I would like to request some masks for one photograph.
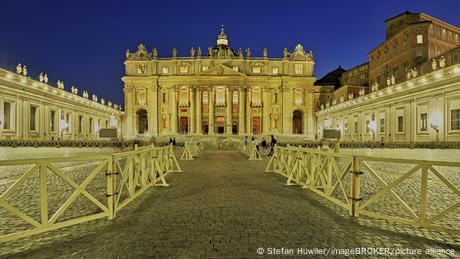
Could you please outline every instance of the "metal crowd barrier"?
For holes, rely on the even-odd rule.
[[[158,147],[150,146],[131,151],[102,156],[87,156],[39,159],[7,160],[0,160],[0,169],[10,173],[17,179],[8,179],[11,184],[0,193],[0,208],[6,210],[0,218],[0,224],[5,226],[9,224],[18,225],[18,219],[27,223],[26,227],[0,234],[0,243],[77,224],[101,218],[113,219],[119,211],[150,187],[161,186],[168,186],[164,177],[171,172],[182,172],[173,153],[172,146]],[[72,217],[63,217],[76,200],[83,196],[98,210],[85,215],[74,215],[75,211],[70,210]],[[32,200],[26,201],[26,207],[22,208],[12,205],[16,201],[8,198],[21,199],[15,192],[23,188],[38,192],[38,204],[34,204]],[[58,181],[50,181],[51,178],[60,178],[66,187],[72,187],[72,192],[66,200],[63,195],[63,186],[58,186]],[[78,170],[89,169],[89,174],[84,175]],[[33,209],[34,205],[38,205],[38,210]],[[16,171],[26,168],[22,173]],[[48,203],[52,199],[56,203]],[[12,217],[5,217],[8,213]],[[76,181],[78,177],[82,181]],[[39,214],[35,218],[33,214]]]
[[[348,210],[351,216],[356,217],[362,215],[395,223],[400,223],[455,234],[460,234],[460,215],[457,211],[460,207],[460,162],[429,161],[423,160],[384,158],[346,155],[338,153],[332,153],[296,147],[275,147],[275,151],[264,172],[275,172],[287,178],[286,185],[297,185],[310,190],[339,206]]]

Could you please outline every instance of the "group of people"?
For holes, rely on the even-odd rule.
[[[277,142],[277,141],[274,136],[275,135],[271,135],[271,140],[268,144],[265,138],[262,138],[262,140],[260,143],[258,139],[253,136],[251,140],[251,143],[254,144],[257,150],[261,155],[265,155],[267,150],[270,148],[268,155],[269,156],[273,155],[274,151],[274,148]],[[243,140],[244,151],[246,152],[249,141],[248,136],[245,136]],[[260,146],[261,148],[258,147]]]

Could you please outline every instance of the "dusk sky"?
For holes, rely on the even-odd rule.
[[[124,71],[123,63],[127,47],[134,52],[139,43],[144,43],[149,51],[156,46],[160,57],[170,57],[173,46],[178,49],[178,56],[188,56],[191,48],[201,46],[204,52],[208,46],[214,46],[221,24],[225,25],[231,48],[251,48],[253,56],[262,56],[263,47],[268,48],[268,57],[281,57],[283,48],[293,49],[298,42],[307,50],[312,50],[316,64],[314,73],[318,79],[340,65],[346,69],[367,61],[367,53],[385,39],[385,20],[406,11],[425,13],[460,27],[460,0],[444,1],[292,1],[139,1],[119,2],[85,1],[2,1],[0,8],[0,23],[2,27],[0,39],[0,67],[13,71],[18,63],[27,65],[31,78],[37,78],[40,72],[48,73],[52,86],[59,80],[64,80],[67,91],[73,85],[79,86],[80,94],[84,89],[117,103],[123,103],[122,78]]]

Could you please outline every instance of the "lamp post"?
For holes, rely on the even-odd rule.
[[[436,130],[436,142],[440,141],[439,140],[439,128],[442,122],[442,117],[440,112],[434,112],[432,115],[430,126],[435,132]]]
[[[68,128],[68,123],[63,119],[62,118],[59,122],[59,129],[61,137],[61,139],[63,139],[63,135],[64,131]]]
[[[433,123],[431,123],[430,126],[432,129],[436,131],[436,142],[440,141],[439,140],[439,126]]]
[[[368,126],[373,135],[373,142],[375,142],[375,135],[377,124],[376,126],[376,122],[377,121],[374,120],[370,121],[369,126]]]

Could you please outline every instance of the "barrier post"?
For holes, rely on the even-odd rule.
[[[363,174],[360,170],[360,160],[357,156],[353,156],[352,165],[352,169],[351,173],[352,173],[351,195],[350,200],[351,198],[350,215],[354,217],[359,217],[359,201],[361,200],[360,195],[360,175]]]

